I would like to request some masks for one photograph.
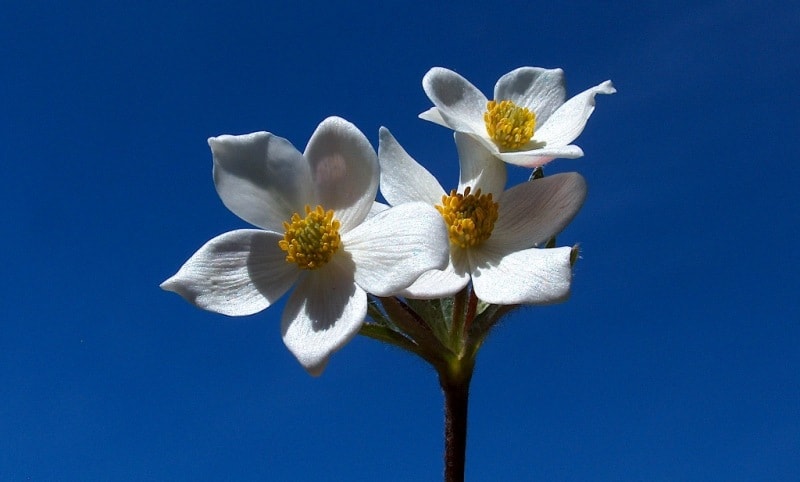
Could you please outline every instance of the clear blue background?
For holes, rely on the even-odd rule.
[[[212,182],[208,136],[269,130],[289,139],[301,149],[321,119],[338,114],[357,124],[376,146],[379,125],[388,126],[410,153],[452,188],[458,172],[451,132],[415,118],[430,105],[419,83],[430,66],[456,69],[488,94],[500,75],[523,64],[565,68],[570,95],[610,78],[620,93],[602,97],[579,143],[587,157],[553,162],[548,172],[578,170],[591,189],[583,211],[559,240],[584,246],[568,304],[522,310],[499,327],[482,350],[472,386],[467,475],[469,480],[652,481],[691,480],[798,480],[800,476],[800,319],[798,282],[800,3],[769,1],[656,2],[398,2],[129,2],[12,2],[0,16],[0,148],[3,182],[0,198],[2,288],[0,340],[0,480],[440,480],[442,401],[434,374],[424,363],[362,337],[334,356],[322,378],[309,378],[281,343],[278,306],[241,320],[203,312],[158,287],[205,241],[222,232],[247,226],[220,203]]]

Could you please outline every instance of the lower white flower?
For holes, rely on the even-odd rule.
[[[239,217],[262,229],[241,229],[222,234],[206,243],[170,278],[160,284],[163,289],[177,293],[200,308],[231,316],[249,315],[265,310],[295,285],[286,304],[281,324],[284,343],[311,375],[320,375],[331,355],[356,335],[367,314],[367,292],[380,296],[393,296],[430,269],[442,269],[447,263],[448,236],[434,207],[419,202],[375,213],[367,219],[374,202],[379,177],[376,154],[364,135],[351,123],[332,116],[318,125],[303,154],[285,139],[264,131],[240,136],[226,135],[209,139],[214,161],[214,184],[224,204]]]
[[[386,128],[380,128],[379,160],[381,168],[380,191],[392,207],[422,201],[437,208],[446,224],[450,241],[450,259],[446,269],[427,272],[401,294],[407,297],[428,299],[453,295],[472,281],[475,294],[483,301],[495,304],[543,304],[561,301],[569,295],[571,279],[570,247],[540,249],[533,246],[545,242],[564,228],[580,209],[586,194],[585,180],[577,173],[556,174],[524,183],[505,191],[506,166],[471,136],[456,131],[455,135],[461,171],[458,188],[447,194],[434,176],[410,157]]]

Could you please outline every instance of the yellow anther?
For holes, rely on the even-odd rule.
[[[463,194],[459,194],[453,189],[449,195],[442,195],[442,204],[435,206],[446,222],[451,243],[462,248],[466,248],[478,245],[490,237],[495,223],[498,217],[498,204],[492,200],[492,194],[482,194],[479,188],[474,194],[470,194],[471,188],[467,187]]]
[[[487,102],[487,110],[484,114],[484,119],[487,131],[489,135],[501,151],[512,151],[517,150],[526,145],[533,137],[536,120],[535,114],[524,107],[520,107],[507,99],[500,102],[492,101]]]
[[[303,219],[296,213],[292,215],[291,222],[284,222],[283,225],[285,230],[284,239],[279,242],[280,248],[287,253],[286,262],[295,263],[302,269],[313,270],[325,265],[339,248],[341,243],[341,239],[339,234],[340,222],[334,219],[332,210],[325,211],[319,204],[313,211],[308,205],[305,209],[306,215]]]

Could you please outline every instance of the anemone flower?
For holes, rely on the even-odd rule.
[[[456,131],[455,137],[460,163],[460,179],[457,188],[447,193],[432,174],[411,158],[386,128],[381,128],[379,151],[381,170],[380,191],[392,207],[421,201],[437,208],[447,228],[450,242],[448,267],[425,273],[401,294],[407,297],[428,299],[449,296],[464,288],[471,280],[475,294],[484,302],[496,304],[544,304],[562,301],[569,293],[571,278],[570,247],[543,249],[535,247],[560,232],[577,213],[585,198],[587,185],[578,173],[558,174],[526,182],[504,191],[506,180],[506,166],[471,136]]]
[[[284,343],[311,375],[321,374],[331,354],[356,335],[367,314],[367,293],[388,297],[407,287],[424,272],[446,266],[448,237],[437,210],[420,202],[386,210],[366,219],[373,205],[379,178],[377,156],[365,136],[353,124],[334,116],[320,123],[302,154],[287,140],[264,131],[240,136],[225,135],[209,139],[214,164],[213,175],[216,188],[224,204],[237,216],[261,229],[238,229],[210,239],[175,274],[160,285],[163,289],[175,292],[199,308],[231,316],[255,314],[270,306],[294,286],[283,311],[281,326]]]
[[[577,158],[583,156],[582,148],[571,144],[581,133],[594,109],[596,94],[612,94],[616,92],[610,80],[588,89],[565,102],[566,94],[564,75],[562,69],[546,69],[534,67],[521,67],[502,76],[494,87],[494,100],[489,101],[484,94],[462,76],[446,68],[434,67],[423,77],[423,88],[435,107],[420,114],[421,118],[472,136],[483,144],[487,150],[505,162],[527,167],[540,167],[555,158]]]

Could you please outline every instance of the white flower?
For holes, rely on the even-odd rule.
[[[226,135],[209,139],[214,161],[213,177],[222,202],[239,217],[261,229],[240,229],[223,234],[204,244],[161,288],[177,293],[200,308],[231,316],[251,315],[271,306],[295,284],[280,321],[284,343],[311,375],[320,375],[330,355],[356,335],[367,314],[367,292],[387,297],[410,285],[422,272],[446,266],[448,236],[434,207],[419,203],[383,211],[365,220],[374,203],[379,178],[376,154],[364,135],[352,124],[335,116],[320,123],[302,154],[287,140],[264,131],[240,136]]]
[[[521,67],[502,76],[494,87],[494,101],[489,101],[474,85],[458,74],[445,68],[435,67],[428,71],[423,79],[423,88],[435,106],[418,117],[475,137],[496,156],[506,162],[527,167],[539,167],[556,158],[578,158],[584,154],[578,146],[570,144],[580,135],[595,107],[595,94],[612,94],[616,92],[610,80],[588,89],[565,102],[566,94],[564,75],[562,69],[547,69],[532,67]]]
[[[585,199],[587,185],[578,173],[558,174],[523,183],[505,191],[506,167],[471,136],[457,132],[455,136],[461,168],[458,188],[448,195],[433,175],[411,158],[386,128],[381,128],[379,151],[381,170],[380,190],[391,206],[420,201],[436,206],[446,221],[451,241],[449,262],[446,269],[427,272],[401,294],[408,297],[428,299],[449,296],[461,290],[471,279],[475,293],[483,301],[495,304],[543,304],[561,301],[568,296],[571,280],[570,248],[539,249],[533,246],[545,242],[562,230],[575,215]]]

